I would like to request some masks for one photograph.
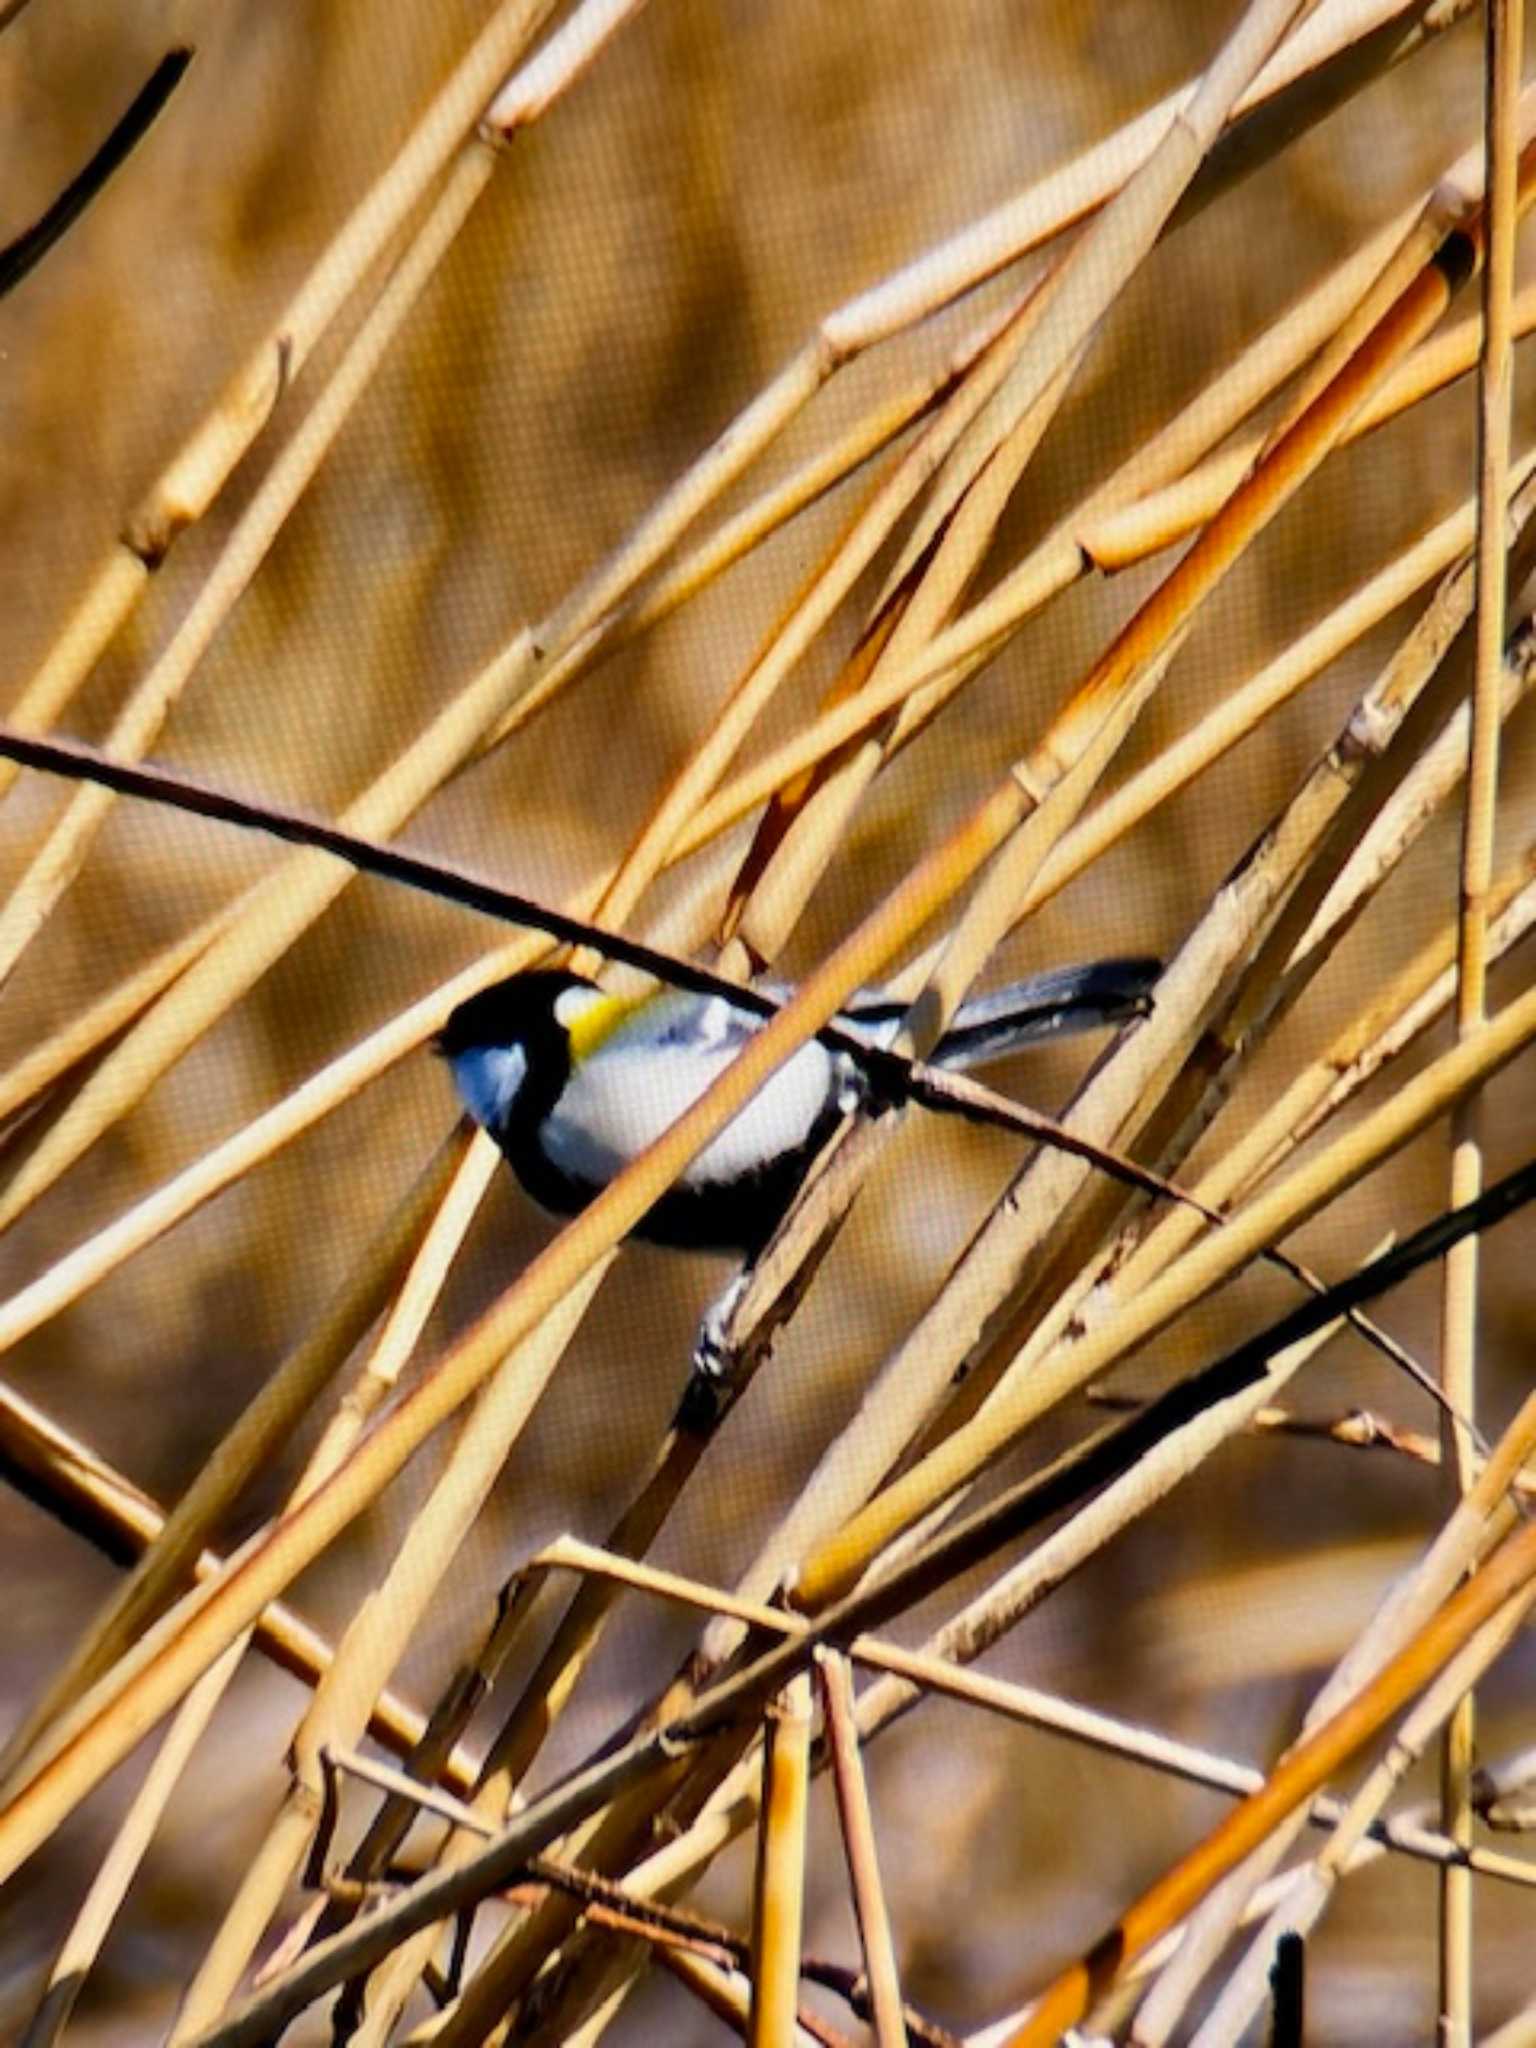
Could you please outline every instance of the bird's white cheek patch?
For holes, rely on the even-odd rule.
[[[568,1029],[583,1015],[598,1005],[612,1005],[613,998],[606,996],[600,989],[578,986],[565,989],[555,998],[553,1009],[556,1020]]]
[[[494,1129],[504,1122],[527,1076],[527,1055],[520,1045],[505,1047],[480,1047],[454,1055],[451,1060],[457,1089],[466,1108],[482,1126]]]

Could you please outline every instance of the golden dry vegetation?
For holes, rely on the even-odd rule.
[[[926,862],[928,916],[891,917],[871,956],[915,995],[948,936],[950,970],[991,984],[1050,961],[1155,951],[1174,965],[1153,1017],[1102,1048],[1033,1053],[988,1079],[1193,1187],[1353,1029],[1371,1039],[1407,1005],[1401,977],[1433,942],[1453,946],[1466,864],[1464,740],[1433,743],[1476,670],[1477,284],[1484,120],[1479,11],[1326,0],[1303,31],[1359,61],[1312,53],[1273,126],[1228,111],[1299,7],[517,0],[485,7],[102,5],[36,0],[0,29],[0,239],[37,217],[101,139],[163,51],[196,56],[146,140],[58,246],[0,305],[6,716],[408,844],[549,903],[589,911],[669,790],[695,768],[657,859],[606,921],[739,975],[747,957],[720,924],[739,879],[780,848],[745,929],[777,972],[837,975],[837,949]],[[397,1285],[464,1148],[445,1075],[422,1047],[487,948],[536,944],[446,902],[139,801],[22,771],[0,806],[0,1540],[6,1722],[26,1728],[31,1759],[12,1752],[0,1862],[0,2035],[19,2037],[155,1742],[133,1745],[175,1704],[190,1755],[94,1949],[65,2037],[82,2046],[240,2037],[228,2016],[316,1937],[312,1744],[386,1754],[363,1734],[374,1692],[428,1711],[491,1628],[507,1576],[564,1532],[605,1543],[661,1453],[698,1316],[723,1274],[708,1261],[634,1249],[556,1334],[603,1241],[555,1240],[503,1172],[401,1309]],[[1088,1379],[1142,1399],[1261,1330],[1303,1297],[1254,1251],[1285,1250],[1336,1282],[1457,1199],[1447,1140],[1479,1101],[1484,1180],[1536,1151],[1531,962],[1517,941],[1458,1035],[1449,965],[1425,1030],[1292,1150],[1296,1119],[1216,1198],[1256,1223],[1253,1244],[1206,1276],[1159,1210],[1043,1152],[961,1270],[977,1304],[946,1321],[963,1250],[1029,1156],[1024,1139],[912,1110],[802,1306],[682,1486],[647,1553],[652,1563],[758,1601],[801,1570],[812,1606],[1113,1420]],[[1078,1504],[1042,1553],[1042,1531],[939,1568],[877,1629],[915,1648],[1010,1573],[1064,1578],[976,1666],[1034,1690],[1013,1716],[936,1696],[870,1743],[866,1757],[900,1990],[922,2015],[965,2035],[1013,2013],[1233,1808],[1232,1795],[1022,1722],[1068,1700],[1265,1771],[1391,1588],[1423,1556],[1453,1500],[1432,1464],[1439,1415],[1403,1366],[1336,1330],[1264,1419],[1227,1424],[1160,1480],[1149,1450],[1100,1525]],[[46,1761],[59,1684],[124,1568],[86,1539],[131,1512],[50,1444],[42,1413],[163,1505],[293,1357],[325,1354],[239,1480],[217,1481],[197,1536],[221,1552],[281,1517],[311,1460],[329,1457],[383,1333],[406,1403],[368,1420],[331,1528],[300,1512],[257,1546],[259,1605],[279,1594],[332,1645],[346,1639],[289,1770],[309,1692],[249,1651],[197,1734],[178,1703],[251,1613],[239,1581]],[[1443,1853],[1434,1746],[1391,1799],[1440,1849],[1352,1867],[1307,1944],[1308,2037],[1338,2043],[1433,2037],[1439,1956],[1470,1930],[1452,2040],[1492,2031],[1526,2003],[1534,1866],[1477,1822],[1484,1874],[1441,1899]],[[354,2039],[428,2039],[431,1990],[449,2000],[435,2040],[717,2040],[747,1981],[707,1942],[659,1967],[626,1933],[531,1886],[477,1914],[464,1993],[385,1961]],[[757,1899],[756,2041],[789,2040],[799,1873],[788,1830],[755,1850],[755,1811],[714,1839],[697,1810],[727,1774],[756,1787],[762,1699],[685,1767],[656,1760],[553,1850],[641,1889],[665,1847],[679,1898],[745,1934]],[[520,1794],[538,1800],[646,1715],[695,1649],[723,1650],[687,1606],[628,1591],[566,1706],[541,1652],[579,1582],[553,1570],[462,1732],[459,1793],[522,1697]],[[1475,1327],[1428,1263],[1373,1312],[1436,1375],[1472,1349],[1484,1450],[1526,1393],[1536,1319],[1529,1211],[1489,1233],[1477,1261]],[[767,813],[761,788],[699,847],[710,796],[821,717],[849,681],[895,679],[881,718]],[[245,363],[253,396],[227,461],[201,453],[192,515],[152,574],[121,539]],[[808,1790],[804,1950],[863,1967],[830,1774]],[[1496,800],[1492,867],[1530,916],[1531,711],[1509,713]],[[1506,1760],[1530,1738],[1528,1634],[1478,1686],[1478,1756]],[[1187,2004],[1102,2010],[1119,2040],[1194,2039],[1195,2017],[1236,1983],[1246,1935],[1222,1947]],[[827,486],[724,564],[693,553],[766,493],[830,456]],[[1184,735],[1197,773],[1158,788],[1058,887],[1097,805],[1153,774]],[[1110,512],[1242,451],[1120,561]],[[317,314],[339,235],[387,172],[424,163]],[[496,77],[552,79],[504,145],[468,140]],[[1133,124],[1203,73],[1211,132],[1148,158],[1167,121]],[[1405,361],[1464,373],[1334,445]],[[1466,510],[1313,659],[1306,636],[1438,525]],[[453,121],[419,124],[488,19],[502,40]],[[390,1897],[471,1838],[429,1817],[406,1840]],[[995,1443],[970,1422],[957,1366],[1007,1363]],[[382,1795],[345,1784],[328,1867],[343,1873]],[[1241,742],[1217,739],[1249,680],[1292,665]],[[284,474],[346,379],[356,381],[312,479]],[[1242,402],[1157,437],[1240,360]],[[1533,411],[1518,369],[1511,408],[1522,535]],[[736,739],[705,758],[743,679],[774,681]],[[980,378],[997,371],[1004,397],[939,466]],[[1385,1434],[1371,1449],[1298,1428],[1369,1411]],[[904,276],[909,302],[887,333],[866,328],[874,287]],[[955,1426],[958,1464],[930,1499],[920,1459]],[[834,2039],[863,2022],[826,1987],[803,1989]],[[180,1582],[152,1594],[100,1661],[115,1665]],[[606,32],[592,64],[564,72],[558,33]],[[1501,1493],[1485,1503],[1463,1568],[1506,1531]],[[1335,880],[1352,908],[1313,945],[1311,916]],[[963,278],[932,254],[975,222]],[[680,480],[700,477],[696,518],[667,524]],[[286,2038],[329,2038],[325,1997]],[[1510,688],[1531,668],[1516,602]],[[362,1925],[338,1891],[320,1935]],[[794,662],[779,635],[820,603]],[[559,1716],[544,1744],[526,1735],[538,1707]]]

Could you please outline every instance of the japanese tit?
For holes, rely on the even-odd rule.
[[[481,992],[456,1008],[437,1039],[467,1111],[492,1135],[531,1199],[556,1215],[574,1215],[703,1094],[763,1020],[725,997],[662,988],[636,1000],[613,995],[567,970],[522,972]],[[811,1040],[790,1057],[643,1217],[633,1234],[655,1244],[755,1256],[766,1244],[839,1118],[861,1098],[865,1084],[857,1052]],[[1145,1011],[1158,962],[1127,958],[1056,970],[967,1001],[932,1056],[933,1063],[960,1070],[998,1059],[1031,1042],[1105,1026]],[[839,1023],[877,1049],[892,1042],[905,1006],[890,999],[860,996],[840,1015]]]

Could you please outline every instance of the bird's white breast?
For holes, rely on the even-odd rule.
[[[722,1032],[723,1041],[678,1043],[619,1034],[577,1070],[541,1129],[545,1149],[558,1168],[583,1180],[603,1185],[695,1103],[741,1049],[742,1036]],[[735,1181],[768,1160],[803,1145],[823,1110],[833,1086],[833,1060],[826,1048],[814,1042],[800,1048],[693,1162],[683,1177],[688,1186]]]

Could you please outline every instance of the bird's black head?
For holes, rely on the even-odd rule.
[[[538,970],[515,975],[476,994],[455,1008],[435,1040],[435,1049],[450,1062],[461,1099],[478,1122],[495,1134],[542,1120],[557,1099],[569,1075],[570,1053],[567,1025],[559,1013],[561,996],[593,990],[594,984],[566,970]]]
[[[594,988],[594,983],[565,969],[546,969],[518,973],[475,994],[454,1009],[433,1042],[435,1051],[450,1059],[472,1050],[522,1045],[532,1050],[564,1042],[564,1030],[556,1011],[559,998],[568,991]]]

